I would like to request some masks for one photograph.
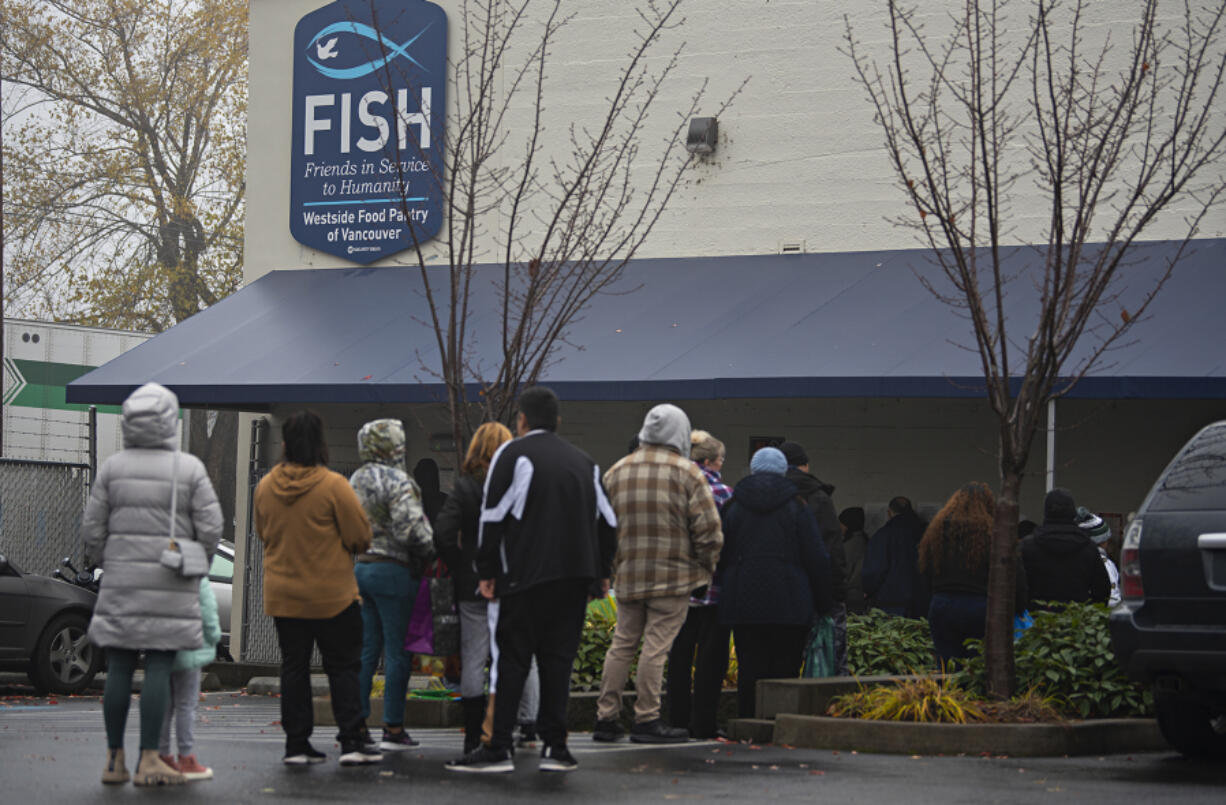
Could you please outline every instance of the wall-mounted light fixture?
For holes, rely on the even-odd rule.
[[[716,147],[718,134],[718,126],[717,119],[713,117],[695,117],[690,120],[686,143],[686,151],[701,155],[705,155],[713,153]]]

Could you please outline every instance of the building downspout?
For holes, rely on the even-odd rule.
[[[1046,484],[1045,491],[1049,492],[1055,487],[1056,419],[1056,401],[1053,399],[1048,401],[1047,413],[1046,477]]]

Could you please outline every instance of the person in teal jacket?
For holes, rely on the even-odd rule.
[[[201,669],[216,659],[216,647],[222,635],[216,599],[207,576],[200,579],[199,598],[203,629],[203,644],[202,648],[181,650],[176,653],[171,669],[170,683],[171,693],[166,714],[163,720],[159,753],[162,761],[182,773],[188,781],[206,780],[213,778],[213,770],[199,763],[193,751],[194,728],[201,681]],[[171,724],[174,720],[178,749],[177,761],[171,754]]]

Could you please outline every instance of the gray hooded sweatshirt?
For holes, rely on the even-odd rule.
[[[671,404],[661,404],[653,407],[647,414],[638,436],[640,443],[659,445],[670,448],[686,459],[690,456],[691,427],[688,417],[681,408]]]
[[[98,646],[143,650],[177,650],[201,648],[203,641],[198,579],[188,579],[161,565],[159,559],[169,542],[171,477],[177,440],[178,402],[172,391],[152,382],[134,391],[123,404],[123,450],[106,459],[92,485],[81,528],[87,563],[99,563],[105,572],[89,629],[90,640]],[[202,542],[211,560],[222,531],[222,513],[204,466],[195,456],[180,453],[177,472],[176,539]]]

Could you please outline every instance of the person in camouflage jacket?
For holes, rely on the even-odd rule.
[[[371,524],[373,535],[371,546],[355,563],[355,573],[362,598],[363,638],[360,679],[364,718],[369,717],[373,676],[381,655],[385,655],[384,733],[379,747],[385,751],[401,751],[417,745],[403,728],[405,700],[413,656],[402,648],[424,566],[434,558],[433,532],[423,510],[418,486],[405,470],[405,438],[402,424],[396,419],[381,419],[366,423],[358,433],[359,456],[365,462],[349,480]]]

